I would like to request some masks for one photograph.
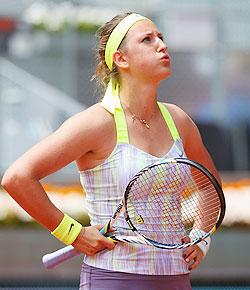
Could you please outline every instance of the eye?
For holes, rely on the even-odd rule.
[[[157,36],[164,42],[164,37],[161,35]]]
[[[148,37],[143,38],[143,42],[150,42],[151,40],[150,36],[146,36]]]

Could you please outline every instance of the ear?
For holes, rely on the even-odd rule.
[[[119,68],[123,68],[123,69],[128,67],[128,65],[125,54],[120,51],[116,51],[113,55],[113,60],[117,67]]]

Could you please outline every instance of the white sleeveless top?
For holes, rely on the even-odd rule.
[[[183,147],[182,142],[172,118],[165,105],[158,103],[159,107],[167,125],[165,130],[169,129],[173,139],[173,145],[163,157],[159,158],[137,148],[129,143],[128,133],[125,115],[121,106],[115,109],[114,118],[116,126],[117,136],[117,143],[113,151],[107,159],[101,164],[92,169],[80,171],[80,181],[86,193],[86,205],[90,217],[91,225],[106,224],[116,209],[131,178],[143,168],[157,161],[161,161],[171,157],[185,157],[185,153]],[[95,254],[94,256],[84,256],[84,262],[88,265],[108,270],[132,273],[152,275],[175,275],[189,273],[188,265],[184,260],[182,256],[184,250],[166,250],[144,245],[122,243],[118,243],[113,250],[104,250]],[[123,217],[120,217],[114,226],[121,228],[128,228],[127,224]]]

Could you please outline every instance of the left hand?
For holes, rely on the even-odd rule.
[[[204,255],[202,251],[199,247],[198,245],[193,245],[188,247],[183,250],[183,257],[185,261],[189,264],[189,270],[192,270],[196,268],[201,262],[204,257]],[[183,237],[182,241],[187,243],[191,241],[189,237]]]
[[[196,268],[201,262],[204,257],[204,255],[202,251],[201,250],[198,245],[194,245],[187,247],[183,252],[183,257],[185,261],[189,264],[189,270],[192,270]]]

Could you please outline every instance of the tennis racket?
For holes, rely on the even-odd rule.
[[[103,235],[113,240],[113,241],[148,245],[163,249],[181,249],[196,244],[205,239],[216,231],[221,224],[225,214],[225,198],[221,187],[215,177],[202,165],[194,161],[184,158],[171,158],[161,162],[155,163],[142,169],[139,173],[134,176],[127,186],[122,200],[112,217],[104,227],[100,231]],[[43,262],[46,268],[51,268],[72,257],[79,253],[71,245],[58,250],[58,251],[48,254],[43,257]],[[122,213],[129,227],[126,230],[117,228],[118,220]],[[117,230],[114,232],[109,232],[115,222]]]

